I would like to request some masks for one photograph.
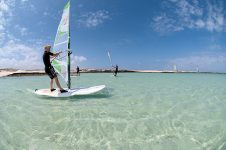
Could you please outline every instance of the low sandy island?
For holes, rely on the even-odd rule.
[[[11,76],[32,76],[45,75],[47,74],[43,71],[45,70],[24,70],[8,69],[0,69],[0,77]],[[105,73],[112,72],[112,70],[108,69],[82,69],[81,68],[80,73]],[[71,74],[74,75],[76,75],[76,70],[71,70]],[[123,70],[118,71],[121,72],[133,72],[135,71]]]
[[[45,70],[26,70],[8,69],[0,69],[0,77],[13,76],[31,76],[46,75],[44,71]],[[196,73],[198,72],[190,71],[178,71],[158,70],[119,70],[120,73],[132,72],[137,73]],[[113,71],[109,69],[81,69],[80,73],[109,73]],[[76,75],[76,70],[72,70],[71,73],[72,75]],[[199,72],[202,73],[214,73],[212,72]]]
[[[9,76],[25,76],[40,75],[44,75],[45,73],[44,71],[40,70],[22,70],[8,69],[0,69],[0,77]]]

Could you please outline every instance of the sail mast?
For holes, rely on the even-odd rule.
[[[68,13],[69,25],[68,24],[69,29],[68,42],[68,68],[67,66],[68,72],[68,84],[67,85],[69,90],[71,88],[71,84],[70,71],[70,53],[71,55],[70,48],[70,0],[69,0],[68,4],[69,2],[69,15]]]

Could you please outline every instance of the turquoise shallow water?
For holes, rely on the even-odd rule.
[[[88,86],[105,84],[108,88],[99,94],[88,96],[79,96],[65,99],[44,98],[38,97],[30,93],[25,89],[46,88],[49,84],[49,80],[47,76],[23,77],[10,77],[0,78],[0,150],[17,149],[28,149],[37,150],[52,149],[56,150],[69,149],[122,149],[173,150],[188,150],[195,149],[226,150],[226,75],[214,74],[169,74],[127,73],[122,73],[116,78],[109,74],[103,73],[101,74],[81,74],[81,76],[72,78],[72,86]]]

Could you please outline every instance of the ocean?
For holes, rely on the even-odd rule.
[[[54,98],[40,97],[31,93],[27,89],[49,88],[49,80],[47,76],[15,77],[8,77],[0,78],[0,150],[6,150],[15,149],[48,150],[87,149],[120,150],[189,150],[195,149],[226,150],[226,74],[178,73],[121,73],[116,77],[109,73],[87,73],[77,77],[72,77],[72,87],[84,87],[105,84],[107,88],[103,91],[99,93],[87,96],[77,96],[69,98]]]

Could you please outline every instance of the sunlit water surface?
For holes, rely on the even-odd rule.
[[[104,84],[108,87],[100,93],[88,96],[77,96],[70,98],[51,98],[39,97],[26,90],[28,89],[45,88],[49,88],[49,80],[47,76],[20,77],[10,77],[0,78],[0,150],[17,149],[19,150],[24,149],[41,150],[50,149],[58,150],[69,149],[104,149],[120,149],[124,150],[129,149],[140,150],[190,150],[195,149],[226,150],[226,75],[214,74],[179,74],[121,73],[116,79],[112,74],[104,73],[99,74],[82,74],[78,77],[72,77],[72,87],[84,87]]]

